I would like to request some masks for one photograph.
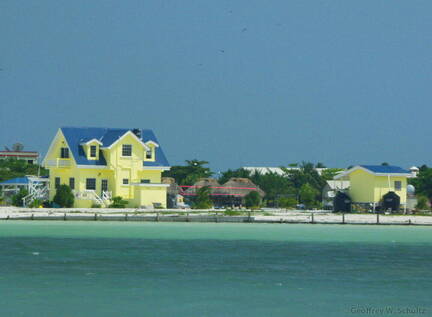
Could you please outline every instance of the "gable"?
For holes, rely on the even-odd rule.
[[[61,148],[67,147],[69,150],[69,155],[71,160],[75,160],[75,156],[72,152],[70,147],[65,137],[60,129],[59,129],[51,143],[46,155],[45,156],[42,162],[43,166],[44,165],[46,164],[48,160],[56,159],[60,157],[60,154]]]
[[[76,127],[62,127],[60,130],[63,134],[69,145],[70,151],[78,165],[95,165],[106,166],[106,159],[102,150],[102,149],[111,147],[127,136],[135,138],[138,143],[141,143],[144,148],[149,147],[144,143],[151,142],[148,144],[157,144],[155,151],[156,160],[152,162],[145,162],[144,166],[161,166],[168,167],[169,164],[162,149],[159,145],[158,141],[152,130],[146,129],[137,129],[137,131],[141,136],[140,140],[132,131],[132,129],[110,128],[98,128]],[[89,142],[100,142],[99,159],[97,160],[89,160],[83,148],[82,144]]]

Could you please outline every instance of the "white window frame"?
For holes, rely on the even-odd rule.
[[[132,157],[132,151],[133,149],[131,144],[122,144],[122,155],[120,156],[125,157]],[[126,147],[130,147],[130,155],[125,155],[125,149]]]
[[[97,158],[97,146],[95,145],[90,145],[89,150],[89,157],[92,158]],[[94,149],[94,157],[92,154],[92,149]]]
[[[97,186],[96,182],[96,178],[86,178],[86,190],[96,190],[96,186]],[[94,188],[88,188],[88,184],[89,180],[94,180]]]

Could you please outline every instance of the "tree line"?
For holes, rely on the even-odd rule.
[[[271,171],[264,173],[253,172],[242,168],[236,169],[229,169],[215,175],[208,166],[209,162],[195,159],[185,161],[185,165],[172,166],[170,170],[163,173],[164,177],[173,177],[178,185],[192,185],[201,178],[215,177],[222,184],[226,182],[231,178],[247,178],[257,185],[266,193],[263,203],[267,206],[287,208],[302,204],[307,208],[316,208],[321,207],[322,191],[327,181],[333,178],[341,169],[324,169],[320,175],[315,168],[325,168],[324,164],[320,163],[314,164],[310,162],[306,162],[289,164],[287,167],[281,167],[283,175]],[[297,169],[289,169],[295,167]]]

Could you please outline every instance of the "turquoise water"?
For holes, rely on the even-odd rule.
[[[173,316],[177,317],[210,316],[361,316],[395,314],[432,316],[432,227],[311,225],[159,223],[3,221],[0,226],[0,316]]]

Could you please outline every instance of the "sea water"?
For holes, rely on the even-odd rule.
[[[2,221],[0,225],[0,316],[93,316],[168,316],[172,317],[225,316],[380,316],[386,315],[417,316],[432,316],[432,228],[407,226],[298,225],[276,224],[219,224],[179,223]]]

